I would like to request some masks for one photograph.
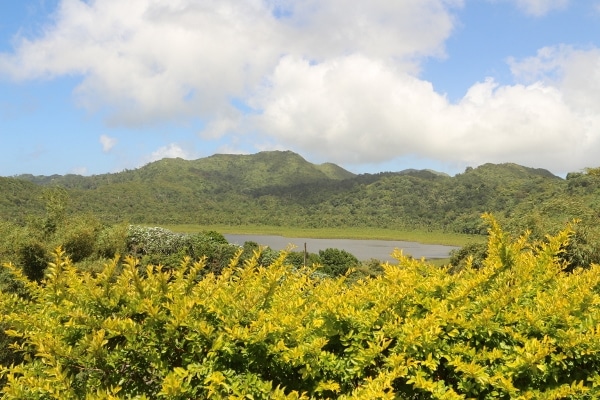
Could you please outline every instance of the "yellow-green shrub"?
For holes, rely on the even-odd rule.
[[[41,284],[26,282],[29,298],[0,294],[1,325],[7,327],[5,333],[14,339],[25,360],[20,365],[5,366],[3,395],[5,399],[40,398],[161,398],[178,399],[201,398],[424,398],[454,399],[469,398],[533,399],[550,398],[597,398],[600,390],[600,266],[565,274],[557,256],[570,236],[570,228],[542,243],[532,243],[526,234],[512,241],[488,215],[489,229],[488,255],[479,271],[468,265],[457,275],[397,253],[398,265],[384,264],[382,275],[348,284],[344,278],[320,278],[310,270],[299,270],[285,265],[285,253],[268,267],[258,265],[259,254],[243,263],[234,258],[220,275],[202,274],[203,263],[184,260],[178,268],[165,270],[149,265],[142,274],[132,257],[121,264],[115,258],[97,275],[77,271],[59,249]],[[19,277],[20,271],[8,263],[6,267]]]

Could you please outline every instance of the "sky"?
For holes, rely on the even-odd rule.
[[[267,150],[292,150],[313,163],[333,162],[357,174],[427,168],[455,175],[480,164],[509,162],[550,171],[560,176],[600,164],[600,0],[99,0],[0,0],[0,176],[70,174],[93,175],[133,169],[166,157],[197,159],[218,153],[249,154]]]

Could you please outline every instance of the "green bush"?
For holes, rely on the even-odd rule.
[[[574,232],[569,243],[564,246],[563,252],[560,256],[565,263],[565,271],[571,271],[579,267],[588,268],[593,264],[600,264],[600,234],[597,227],[593,228],[579,224],[575,226]]]
[[[188,253],[192,260],[199,260],[206,257],[207,272],[208,271],[218,274],[228,265],[230,259],[240,250],[239,247],[228,243],[226,239],[219,233],[212,231],[202,232],[188,236],[188,244],[189,248]]]
[[[322,266],[321,271],[332,276],[340,276],[346,274],[350,268],[358,267],[360,264],[359,260],[352,254],[344,250],[332,248],[328,248],[323,250],[319,250],[319,259]]]
[[[137,256],[141,256],[149,254],[154,255],[171,255],[179,252],[188,245],[188,238],[186,234],[176,233],[160,227],[148,227],[132,225],[128,228],[127,237],[127,247],[128,253]]]
[[[127,248],[127,236],[129,228],[127,224],[122,223],[109,226],[106,226],[99,232],[96,243],[96,252],[99,257],[109,259],[118,254],[125,255]]]
[[[212,231],[202,232],[194,234],[186,234],[176,233],[163,228],[157,227],[130,226],[127,233],[126,246],[128,254],[141,258],[143,264],[153,264],[173,268],[179,265],[184,256],[196,261],[206,257],[206,270],[217,274],[228,265],[229,261],[238,251],[239,247],[229,244],[222,234]]]
[[[216,231],[210,230],[212,231],[203,231],[199,234],[214,243],[223,244],[229,244],[229,243],[225,237],[220,233]]]
[[[63,245],[66,251],[74,262],[79,262],[93,255],[94,254],[96,239],[96,232],[90,229],[86,229],[71,233],[69,237],[64,240]]]
[[[305,267],[310,267],[314,265],[320,265],[321,261],[318,254],[314,253],[307,252],[305,261],[305,252],[296,252],[292,251],[292,252],[287,253],[286,262],[298,269]]]
[[[450,263],[452,272],[458,272],[465,268],[468,261],[471,267],[477,269],[481,268],[487,255],[487,245],[484,243],[470,243],[458,249],[451,251],[449,263]]]
[[[18,249],[18,262],[27,278],[33,281],[40,281],[44,277],[44,273],[49,261],[49,255],[46,250],[46,246],[42,243],[34,239],[33,239],[25,243],[22,243]]]
[[[242,253],[240,259],[243,261],[252,259],[256,254],[260,254],[258,259],[258,263],[262,266],[267,266],[271,264],[280,256],[280,252],[272,249],[270,247],[260,246],[257,242],[251,241],[246,241],[242,247]]]

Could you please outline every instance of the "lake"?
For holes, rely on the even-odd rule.
[[[258,235],[224,234],[225,238],[231,243],[241,245],[247,241],[253,241],[276,250],[286,249],[291,245],[295,246],[294,251],[303,251],[305,242],[308,252],[313,253],[329,248],[333,248],[345,250],[352,254],[362,261],[373,258],[378,260],[394,262],[396,260],[391,257],[391,253],[396,249],[402,249],[405,255],[409,255],[418,259],[422,258],[431,259],[448,258],[451,251],[460,248],[455,246],[438,245],[404,241],[374,240],[342,239],[287,238],[289,237],[269,235]]]

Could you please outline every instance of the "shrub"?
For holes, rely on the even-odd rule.
[[[481,268],[487,255],[487,245],[484,243],[470,243],[458,249],[451,251],[449,263],[452,267],[450,271],[455,272],[461,271],[466,265],[469,261],[471,267],[477,269]]]
[[[318,254],[308,252],[306,255],[306,261],[304,252],[288,252],[286,258],[286,262],[298,269],[306,266],[309,267],[322,263]]]
[[[285,264],[285,253],[267,268],[258,265],[259,254],[241,264],[239,251],[219,276],[200,274],[206,263],[184,259],[175,270],[146,265],[142,275],[137,261],[129,256],[121,265],[117,258],[105,264],[100,274],[79,273],[61,250],[57,251],[42,284],[29,283],[30,299],[0,293],[0,313],[7,337],[19,342],[24,361],[4,369],[3,399],[41,398],[184,399],[194,398],[315,399],[386,398],[433,399],[490,398],[568,399],[599,398],[600,390],[600,265],[565,273],[559,256],[573,232],[570,227],[543,242],[531,241],[527,234],[512,240],[490,216],[487,255],[479,271],[467,264],[459,273],[449,274],[446,270],[397,254],[398,265],[384,264],[382,275],[348,285],[345,278],[315,278],[311,269],[296,270]],[[18,268],[8,264],[4,266],[20,280]]]
[[[350,268],[360,265],[359,260],[352,254],[344,250],[332,248],[328,248],[323,250],[319,250],[319,257],[322,267],[321,271],[332,276],[340,276],[346,274]]]
[[[21,244],[18,250],[18,261],[23,270],[24,274],[32,281],[40,281],[44,277],[44,273],[49,261],[49,255],[48,255],[44,244],[34,239],[32,239],[28,242]]]
[[[187,235],[173,232],[160,227],[148,227],[132,225],[128,228],[127,239],[127,249],[129,253],[135,256],[141,256],[149,254],[158,255],[168,255],[177,253],[182,249],[187,247],[188,241]]]
[[[212,231],[204,231],[200,233],[200,235],[215,243],[222,244],[229,244],[229,243],[225,237],[220,233],[216,231],[210,230]]]
[[[267,266],[271,264],[280,256],[280,252],[272,249],[266,246],[260,246],[257,242],[251,241],[246,241],[242,247],[243,251],[242,250],[241,260],[249,260],[253,258],[257,252],[260,255],[257,261],[262,266]]]
[[[101,258],[105,258],[109,259],[118,254],[123,255],[125,254],[127,247],[127,238],[129,227],[128,225],[122,223],[110,226],[105,226],[99,233],[97,238],[96,247],[97,255]]]
[[[600,232],[595,228],[578,224],[575,229],[570,241],[564,246],[563,251],[560,256],[565,263],[565,271],[571,271],[579,267],[588,268],[593,264],[600,264]]]
[[[199,260],[206,257],[207,271],[219,274],[228,264],[231,258],[239,251],[239,247],[228,243],[226,239],[219,233],[211,231],[194,234],[188,237],[188,244],[189,248],[188,253],[192,260]]]

